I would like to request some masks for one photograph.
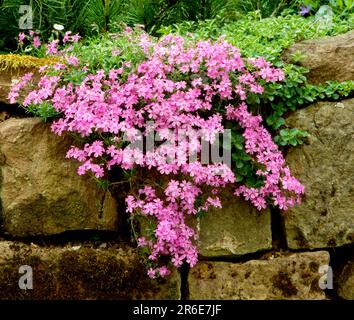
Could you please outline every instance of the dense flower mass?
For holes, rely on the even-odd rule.
[[[160,191],[147,183],[126,198],[127,210],[130,214],[153,219],[155,228],[153,234],[138,237],[138,246],[149,250],[149,258],[155,265],[148,270],[149,277],[165,276],[170,273],[167,265],[158,265],[159,256],[169,256],[173,265],[179,267],[184,261],[192,266],[196,264],[198,255],[195,244],[198,235],[185,221],[186,216],[194,216],[210,207],[222,207],[218,195],[223,188],[234,183],[235,195],[242,195],[260,210],[270,202],[285,210],[299,202],[305,188],[291,175],[282,155],[270,134],[262,124],[262,117],[253,114],[248,110],[246,102],[248,94],[263,94],[263,83],[281,81],[285,78],[283,71],[274,67],[263,58],[242,59],[239,50],[221,39],[216,42],[207,41],[189,42],[181,37],[169,35],[154,43],[147,35],[141,35],[140,47],[145,54],[145,59],[135,66],[128,61],[118,67],[107,72],[100,70],[94,73],[88,73],[80,84],[66,83],[63,76],[68,70],[84,68],[79,59],[67,51],[59,51],[58,42],[53,41],[46,46],[48,54],[61,55],[61,61],[51,67],[56,73],[43,75],[36,88],[28,94],[22,105],[27,106],[48,103],[62,116],[52,124],[52,130],[59,135],[69,131],[91,139],[83,146],[72,146],[66,155],[81,162],[78,174],[93,173],[96,178],[102,178],[114,165],[126,170],[142,167],[152,170],[170,181]],[[244,130],[245,150],[259,166],[258,175],[264,177],[264,184],[259,189],[236,183],[236,177],[230,166],[222,162],[203,162],[200,157],[203,142],[216,143],[218,134],[225,133],[225,120],[236,122]],[[19,83],[15,84],[9,96],[11,103],[15,101],[19,92],[32,77],[28,73]],[[67,33],[63,42],[79,40]]]

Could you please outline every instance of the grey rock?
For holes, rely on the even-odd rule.
[[[101,249],[95,249],[86,244],[77,249],[70,246],[58,247],[60,246],[43,247],[25,244],[17,242],[0,241],[0,299],[22,300],[27,299],[43,300],[72,299],[88,300],[103,299],[180,299],[180,275],[175,269],[167,279],[153,280],[147,276],[145,267],[135,249],[127,246],[117,245]],[[22,264],[32,267],[33,281],[33,290],[23,290],[19,288],[19,268]]]
[[[250,204],[238,197],[233,195],[231,191],[225,191],[221,199],[223,207],[222,209],[213,208],[208,211],[205,217],[200,218],[198,223],[199,237],[198,247],[201,255],[207,257],[230,256],[238,256],[272,248],[271,224],[270,209],[259,211]]]
[[[336,282],[337,282],[338,285],[337,290],[337,294],[342,298],[348,300],[354,300],[354,258],[353,258],[345,264],[340,273]]]
[[[354,29],[344,34],[332,37],[325,37],[303,41],[295,44],[284,52],[283,59],[287,62],[293,63],[292,55],[297,52],[301,52],[304,57],[300,64],[309,69],[308,80],[312,83],[324,83],[329,80],[345,81],[346,80],[354,80]]]
[[[78,176],[77,171],[78,164],[71,160],[65,158],[66,152],[73,142],[71,138],[59,137],[52,133],[48,124],[42,123],[39,119],[31,118],[16,119],[12,118],[0,123],[0,168],[1,172],[0,189],[0,196],[2,207],[3,222],[5,231],[11,235],[21,237],[28,236],[57,234],[69,230],[83,230],[87,229],[102,230],[117,230],[118,219],[117,212],[117,205],[110,193],[98,188],[97,184],[89,177]]]
[[[298,147],[291,149],[286,158],[292,173],[305,185],[305,195],[301,204],[290,209],[283,213],[284,222],[288,246],[293,249],[306,248],[320,248],[341,246],[347,244],[354,243],[354,152],[354,99],[350,99],[340,102],[325,102],[317,103],[296,112],[287,119],[288,126],[305,130],[309,133],[308,142]]]

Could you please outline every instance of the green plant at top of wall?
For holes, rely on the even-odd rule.
[[[281,57],[283,51],[296,42],[326,36],[333,36],[352,30],[354,20],[345,20],[335,17],[332,24],[324,27],[313,17],[304,18],[299,15],[288,14],[285,10],[282,15],[277,17],[262,19],[259,12],[250,13],[238,21],[226,23],[222,20],[217,19],[199,22],[186,22],[170,26],[163,27],[158,31],[163,35],[174,33],[199,39],[216,39],[221,36],[240,49],[244,56],[253,57],[264,56],[276,66],[282,68],[286,75],[285,80],[281,83],[270,83],[265,86],[265,91],[261,96],[250,94],[247,101],[254,111],[263,115],[267,124],[279,138],[275,140],[281,146],[294,146],[302,142],[306,134],[300,130],[295,131],[295,137],[293,132],[280,137],[279,130],[286,130],[284,116],[288,111],[294,111],[318,100],[338,100],[348,97],[354,93],[354,81],[346,81],[342,82],[330,81],[316,85],[308,84],[306,76],[309,70],[297,64],[307,58],[297,52],[293,57],[293,64],[284,63]]]

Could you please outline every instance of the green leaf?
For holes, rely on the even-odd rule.
[[[289,140],[289,142],[292,146],[296,146],[297,144],[297,140],[294,138],[293,138]]]
[[[238,150],[243,150],[243,145],[238,143],[236,143],[235,146]]]
[[[243,167],[244,165],[244,163],[242,162],[237,162],[236,165],[237,168],[239,169]]]
[[[285,137],[288,136],[289,132],[287,129],[281,129],[279,133],[281,137]]]
[[[281,117],[279,118],[278,118],[274,127],[274,129],[277,129],[281,126],[285,124],[285,119]]]

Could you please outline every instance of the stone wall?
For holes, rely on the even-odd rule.
[[[117,202],[110,192],[99,188],[90,178],[77,176],[75,162],[65,159],[65,153],[72,142],[71,138],[60,138],[51,133],[48,125],[19,112],[16,107],[1,103],[0,109],[0,299],[247,299],[354,299],[354,139],[354,98],[338,102],[319,102],[293,113],[287,118],[287,125],[308,131],[309,135],[303,146],[290,149],[285,158],[295,176],[305,185],[306,194],[301,205],[284,212],[272,208],[259,212],[227,191],[224,195],[223,209],[211,211],[196,223],[199,236],[198,246],[201,255],[199,264],[193,269],[173,270],[173,274],[165,280],[154,281],[147,278],[142,262],[127,236],[124,207]],[[30,265],[33,270],[33,290],[21,290],[18,285],[20,265]],[[324,278],[326,265],[332,266],[334,287],[324,290],[319,286],[319,280]],[[323,39],[330,42],[337,53],[336,43],[342,48],[341,42]],[[299,47],[313,46],[306,42]],[[348,51],[353,47],[347,43]],[[316,77],[316,69],[311,74]]]

